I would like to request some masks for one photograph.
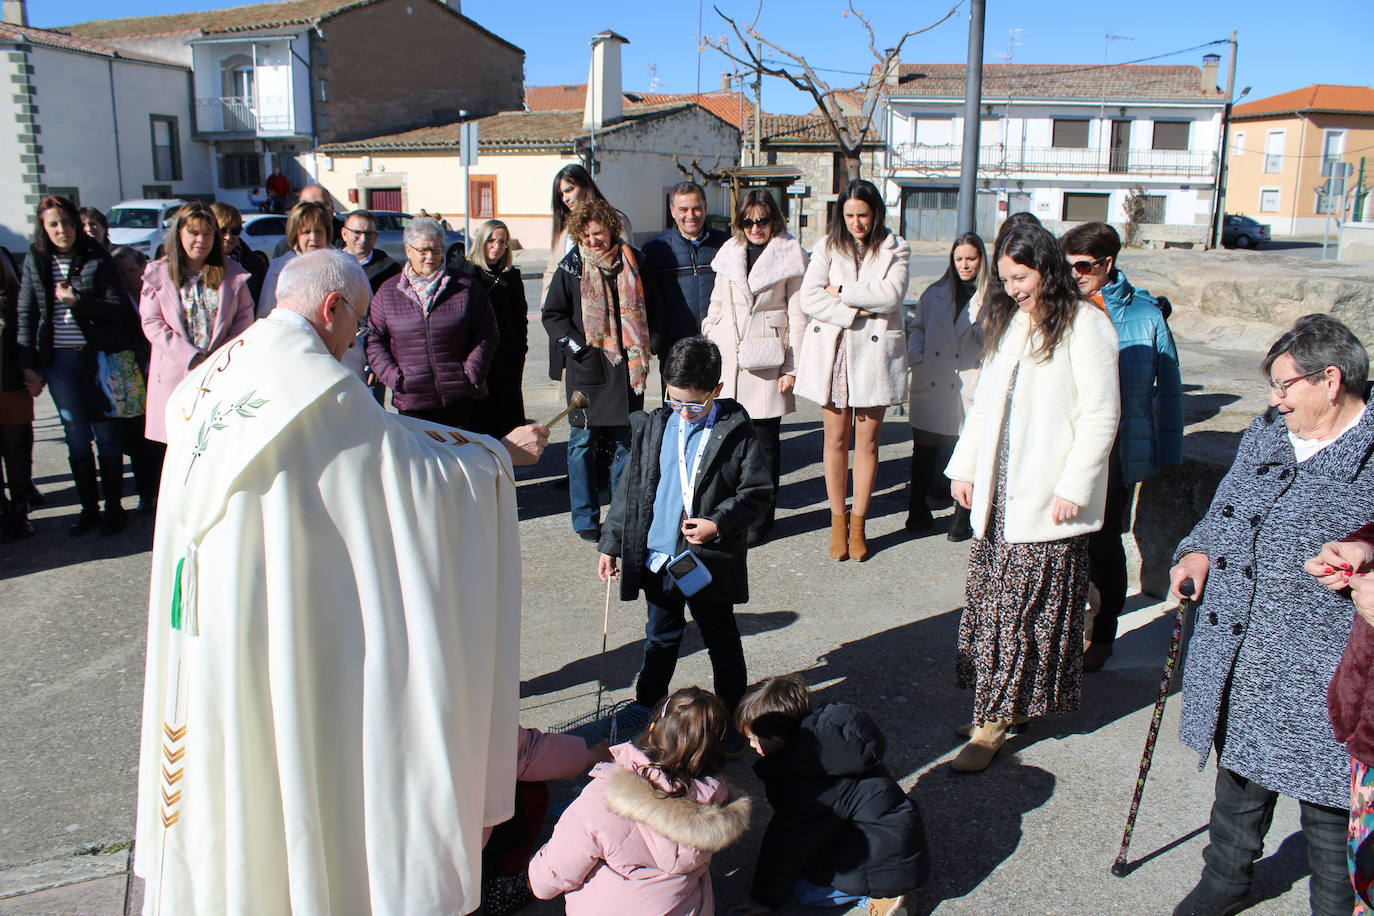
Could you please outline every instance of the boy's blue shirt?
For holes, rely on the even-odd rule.
[[[667,421],[661,443],[659,457],[660,476],[653,506],[653,512],[647,542],[646,567],[657,573],[676,554],[683,515],[683,495],[678,469],[678,435],[681,428],[686,427],[685,459],[690,469],[697,452],[706,440],[705,432],[710,429],[718,410],[717,405],[713,403],[711,411],[699,420],[685,423],[676,414]]]

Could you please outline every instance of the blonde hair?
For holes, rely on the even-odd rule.
[[[501,220],[491,219],[482,223],[474,232],[468,258],[469,262],[478,267],[493,273],[502,273],[512,265],[513,257],[510,247],[510,232],[508,226]],[[504,229],[507,234],[507,245],[505,253],[498,264],[492,265],[487,261],[485,247],[496,229]]]
[[[201,278],[205,285],[212,289],[219,289],[224,275],[224,255],[219,223],[211,207],[201,202],[191,202],[179,208],[174,215],[167,233],[167,240],[164,247],[169,274],[175,287],[180,288],[190,276],[189,261],[181,244],[180,233],[183,226],[193,222],[202,222],[212,237],[212,246],[201,271]]]

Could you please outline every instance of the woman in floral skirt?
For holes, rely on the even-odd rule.
[[[1003,291],[989,296],[984,309],[984,359],[974,401],[946,471],[955,501],[970,512],[974,535],[957,656],[958,685],[974,690],[973,723],[961,731],[970,739],[952,763],[954,770],[973,773],[987,768],[1013,726],[1039,716],[1072,711],[1079,703],[1088,566],[1086,536],[1102,526],[1106,489],[1107,459],[1119,421],[1116,335],[1110,320],[1079,293],[1053,235],[1039,226],[1022,226],[1008,232],[998,243],[994,262]]]

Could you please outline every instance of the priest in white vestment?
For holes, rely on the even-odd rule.
[[[505,443],[386,412],[339,359],[351,345],[369,300],[369,284],[355,259],[330,249],[301,256],[281,272],[277,309],[213,355],[176,390],[167,407],[169,440],[154,545],[134,871],[146,880],[145,915],[326,916],[465,914],[479,906],[482,831],[513,815],[521,578],[512,464],[535,460],[548,436],[543,427],[517,429]]]

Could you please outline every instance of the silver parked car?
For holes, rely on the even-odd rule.
[[[375,246],[399,262],[404,262],[406,258],[403,241],[403,232],[405,228],[414,217],[410,214],[397,211],[377,211],[372,211],[376,222],[378,234]],[[463,232],[445,228],[445,241],[446,261],[452,267],[460,267],[465,259],[466,249],[466,238]]]
[[[1222,237],[1223,247],[1257,249],[1262,243],[1271,241],[1270,226],[1259,222],[1248,216],[1226,214],[1224,218]]]

